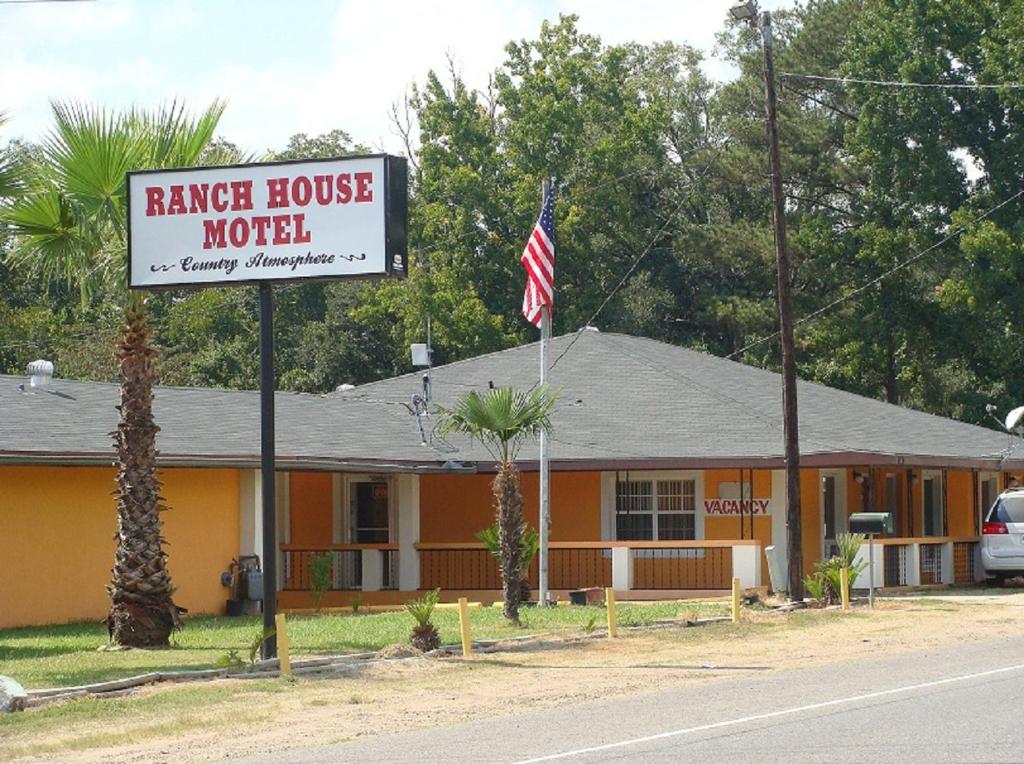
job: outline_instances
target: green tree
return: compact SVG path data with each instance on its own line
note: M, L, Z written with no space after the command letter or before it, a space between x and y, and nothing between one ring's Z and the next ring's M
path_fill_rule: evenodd
M491 389L481 394L473 391L460 398L452 409L442 409L441 433L457 432L468 436L485 447L498 463L498 470L492 483L497 526L500 566L503 588L503 616L518 625L522 593L523 545L524 525L520 476L515 461L519 450L525 441L551 429L550 412L556 396L550 394L546 386L539 386L527 392L505 387Z
M77 104L54 104L54 127L43 147L42 161L34 168L29 192L3 213L17 236L10 258L13 264L50 281L74 285L84 306L95 294L119 295L124 303L123 321L116 340L115 355L121 387L120 420L114 438L118 464L117 487L118 542L110 586L111 607L107 620L112 640L120 645L141 646L167 645L170 632L180 623L161 533L163 507L156 470L156 426L152 416L155 350L144 297L136 291L125 295L126 252L125 172L133 170L195 164L211 139L224 107L216 102L194 119L177 103L157 112L133 111L121 114Z

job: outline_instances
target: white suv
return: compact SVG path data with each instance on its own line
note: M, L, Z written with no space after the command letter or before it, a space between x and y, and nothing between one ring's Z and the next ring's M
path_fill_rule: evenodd
M1024 488L1013 488L1005 491L999 496L984 518L980 545L982 565L987 579L994 583L1000 583L1007 578L1024 575Z

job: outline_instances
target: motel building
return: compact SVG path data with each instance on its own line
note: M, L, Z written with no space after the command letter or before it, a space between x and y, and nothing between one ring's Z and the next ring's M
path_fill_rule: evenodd
M726 590L736 575L747 588L769 585L766 546L786 553L781 380L775 373L643 338L587 330L551 340L551 387L559 390L551 438L551 589L562 600L570 589L613 585L620 598L673 598ZM425 394L421 372L326 395L277 394L277 463L278 603L282 609L310 607L309 556L329 551L335 564L325 607L397 603L439 586L446 601L462 596L484 601L500 600L498 566L474 535L494 521L490 485L496 466L486 452L465 440L436 436L437 416L417 415L412 396ZM1002 488L1024 476L1024 459L1010 457L1008 435L802 381L799 386L801 466L802 548L805 569L831 552L852 511L893 512L896 534L876 540L876 581L890 587L973 582L981 576L976 551L982 513ZM100 619L105 615L116 525L111 439L117 420L117 385L54 379L48 388L31 389L23 377L0 376L0 627ZM170 570L177 589L175 600L192 613L224 613L228 591L220 580L234 558L261 552L258 392L159 387L155 400ZM537 345L528 345L435 368L429 372L431 403L450 407L459 395L493 386L531 387L539 371ZM520 452L527 522L536 527L539 501L536 443Z

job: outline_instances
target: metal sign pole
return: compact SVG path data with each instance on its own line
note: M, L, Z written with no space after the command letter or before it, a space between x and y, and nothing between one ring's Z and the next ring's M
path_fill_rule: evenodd
M263 623L264 633L272 633L275 627L277 582L276 499L275 468L275 436L273 322L273 295L271 282L261 282L259 286L260 300L260 323L259 327L261 454L262 514ZM262 643L261 654L264 659L274 658L277 653L277 641L275 636L271 636Z
M550 507L549 503L550 489L550 478L547 433L540 431L540 481L539 546L539 573L538 602L540 606L546 606L549 598L549 578L548 574ZM541 339L540 346L541 364L540 385L547 385L547 370L548 340L550 336L550 315L548 306L543 306L541 316Z
M547 432L541 431L539 444L540 468L539 548L538 603L540 607L547 606L549 599L549 579L548 572L549 550L550 500L550 479ZM548 376L548 344L551 333L551 307L546 305L541 307L540 346L540 385L546 385ZM545 202L551 186L551 179L544 179L542 186L542 206Z

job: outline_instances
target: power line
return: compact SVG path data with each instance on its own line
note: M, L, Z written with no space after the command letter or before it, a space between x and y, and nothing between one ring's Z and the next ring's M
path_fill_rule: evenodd
M924 83L905 81L896 81L865 79L816 75L787 72L780 72L779 76L783 79L788 78L824 82L831 82L843 84L859 84L894 88L951 90L1024 90L1024 83Z
M971 226L985 219L998 210L1024 195L1024 188L1008 198L977 216L967 223L953 230L940 240L903 261L887 271L865 283L859 287L794 322L795 327L812 320L835 307L857 296L897 272L905 268L961 234ZM757 346L773 339L779 335L781 331L777 330L771 334L764 336L726 356L727 359L732 359Z

